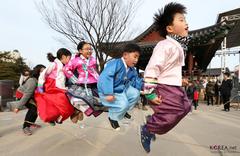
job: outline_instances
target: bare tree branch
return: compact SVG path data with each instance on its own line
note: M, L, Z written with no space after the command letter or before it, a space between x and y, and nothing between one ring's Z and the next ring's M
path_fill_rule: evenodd
M59 33L63 35L71 42L76 45L81 41L85 40L89 41L92 45L94 49L97 59L102 69L104 64L108 58L108 54L109 52L117 42L124 40L128 40L132 33L130 33L129 25L134 17L136 9L138 8L142 0L51 0L53 1L45 0L40 0L42 1L36 4L39 10L47 24L54 30ZM104 51L102 51L98 48L102 45L106 46Z

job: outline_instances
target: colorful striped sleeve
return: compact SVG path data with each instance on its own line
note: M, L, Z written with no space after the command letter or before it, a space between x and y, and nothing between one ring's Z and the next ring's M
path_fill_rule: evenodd
M148 100L152 100L157 97L156 93L154 93L155 87L156 89L158 82L157 84L157 79L155 78L145 77L144 80L144 93L146 97Z

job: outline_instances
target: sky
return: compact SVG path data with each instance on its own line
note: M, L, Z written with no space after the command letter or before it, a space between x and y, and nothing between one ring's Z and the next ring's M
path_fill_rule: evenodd
M35 2L41 0L0 0L0 51L11 51L16 49L20 51L22 57L25 58L27 63L32 67L39 63L48 65L48 62L46 58L46 53L51 52L55 54L58 49L62 47L68 48L72 50L71 44L67 42L63 44L59 42L59 38L63 37L57 33L48 26L44 21L40 13L39 13ZM187 14L186 16L190 30L200 29L215 24L219 13L235 9L240 7L240 0L175 0L175 2L181 3L187 7ZM153 15L166 4L173 1L167 0L142 0L130 27L135 30L136 34L140 34L153 23ZM228 56L226 59L226 65L232 70L235 66L239 64L239 59L235 56ZM212 59L211 68L220 67L220 57L217 56Z

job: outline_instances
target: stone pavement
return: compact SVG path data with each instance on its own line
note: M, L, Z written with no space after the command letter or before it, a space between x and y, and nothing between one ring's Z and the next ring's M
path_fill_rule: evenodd
M140 156L144 155L155 156L215 156L219 155L228 156L240 156L240 110L233 109L229 112L221 112L222 106L206 106L205 104L201 104L198 110L188 114L173 130L166 134L161 136L157 136L157 140L152 143L150 154L146 154L139 142L139 134L138 130L139 126L144 120L144 116L151 113L151 111L142 111L135 108L131 113L134 118L134 120L130 122L125 120L120 123L121 129L120 131L116 131L112 130L108 121L106 112L97 118L92 117L83 119L85 120L80 124L72 124L70 120L68 120L61 125L51 126L42 122L38 118L37 123L43 126L42 128L35 130L33 136L25 136L22 132L21 128L26 110L21 111L17 114L10 112L0 112L0 156L67 156L65 155L74 156Z

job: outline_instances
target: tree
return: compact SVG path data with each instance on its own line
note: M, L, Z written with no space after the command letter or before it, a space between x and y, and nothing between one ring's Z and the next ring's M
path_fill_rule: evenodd
M46 0L42 0L41 2L37 4L40 12L49 26L54 30L59 33L63 35L74 44L77 45L80 41L85 40L90 42L96 54L96 57L100 66L102 70L105 63L108 58L108 54L109 50L113 48L112 45L117 42L127 38L132 34L129 28L134 15L137 8L140 4L141 0L57 0L50 2ZM105 46L105 52L101 51L99 47L103 45Z
M20 74L23 70L24 69L29 69L29 68L26 64L23 58L19 55L19 57L11 56L12 52L8 51L2 52L0 50L0 80L14 80L15 87L19 86L18 85L18 81L20 76ZM16 52L15 50L14 52Z

